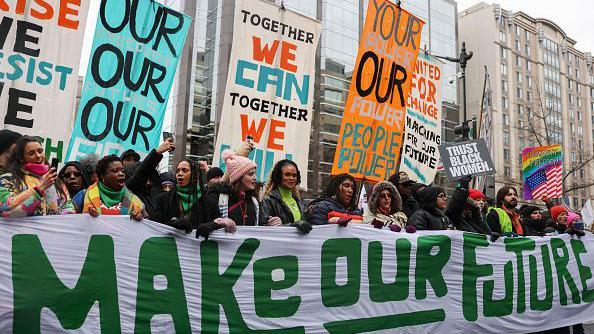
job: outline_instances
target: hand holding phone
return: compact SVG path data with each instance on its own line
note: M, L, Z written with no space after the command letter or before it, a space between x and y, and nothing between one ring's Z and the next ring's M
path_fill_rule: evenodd
M56 171L57 171L59 162L60 161L56 158L52 158L50 166L50 168L52 168Z

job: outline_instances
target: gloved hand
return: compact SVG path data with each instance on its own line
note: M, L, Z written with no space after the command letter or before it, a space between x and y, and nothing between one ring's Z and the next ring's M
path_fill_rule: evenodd
M384 226L383 222L377 219L374 219L371 224L375 227L374 228L378 229L382 229L383 225Z
M343 227L346 227L348 224L352 219L353 218L340 218L336 223L339 225Z
M305 221L298 221L291 225L291 226L295 227L300 232L303 234L308 234L312 229L312 228L311 224Z
M408 233L415 233L416 231L416 227L415 227L411 225L407 225L405 228L405 231Z
M189 233L193 230L192 225L189 219L185 218L177 219L178 218L173 218L168 222L168 226L169 225L176 228L176 229L180 229L185 231L185 233Z
M396 224L391 224L390 226L389 224L389 229L393 232L400 232L402 230L401 227Z
M577 235L575 236L581 237L585 235L584 231L582 230L577 229L572 226L567 229L566 233L572 236Z
M458 187L460 188L469 189L470 181L471 183L472 177L469 175L468 175L459 179L458 183Z
M492 232L490 236L491 243L492 242L494 242L498 240L501 236L502 235L496 232Z

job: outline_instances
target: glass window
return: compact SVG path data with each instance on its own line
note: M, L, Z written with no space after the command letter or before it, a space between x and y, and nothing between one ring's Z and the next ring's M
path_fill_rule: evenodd
M531 64L530 60L526 59L526 67L527 71L531 71Z
M525 47L525 52L528 57L532 56L531 55L531 50L530 46L526 44Z
M509 126L509 119L510 119L508 115L506 114L502 114L503 125L505 126Z
M502 47L500 47L502 61L503 59L507 59L508 51L506 48Z
M505 145L509 145L510 143L510 133L507 131L503 131L503 141Z
M504 97L502 97L502 108L504 109L508 109L509 107L509 102L508 98Z
M508 72L507 65L505 64L501 64L501 75L506 76L507 76Z
M511 168L509 166L505 166L504 169L504 176L508 178L511 178Z
M504 161L510 161L510 150L508 149L504 149L503 153L504 159Z
M515 47L516 51L520 51L521 49L521 44L519 40L516 40L515 43Z
M508 85L507 81L503 80L501 81L502 87L502 93L507 93L508 91Z
M516 62L516 66L519 68L521 68L522 63L521 59L519 55L517 55L515 56Z
M500 31L500 42L505 43L506 43L506 33L504 31Z

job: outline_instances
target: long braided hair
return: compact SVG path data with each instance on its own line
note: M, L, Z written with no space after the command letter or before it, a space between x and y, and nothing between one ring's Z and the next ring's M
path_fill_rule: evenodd
M193 159L183 159L178 162L177 166L183 162L187 162L190 167L190 179L189 183L190 189L190 200L191 204L190 209L187 215L190 216L193 208L199 201L203 201L205 189L204 184L205 184L204 175L203 171L199 167L199 165L197 161ZM202 194L200 198L197 198L196 194L199 188ZM187 213L181 212L182 215L186 215ZM176 181L175 188L179 187L178 186Z

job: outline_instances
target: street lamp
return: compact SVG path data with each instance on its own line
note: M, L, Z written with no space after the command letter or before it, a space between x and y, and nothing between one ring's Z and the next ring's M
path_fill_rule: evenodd
M473 51L466 52L465 42L462 42L462 47L458 58L449 57L445 56L434 55L434 57L446 60L452 62L458 63L461 69L461 74L463 89L463 120L462 124L455 127L454 130L455 134L461 135L460 140L464 141L469 139L468 135L470 130L468 123L467 116L466 89L466 82L465 78L466 68L467 63L473 56Z

